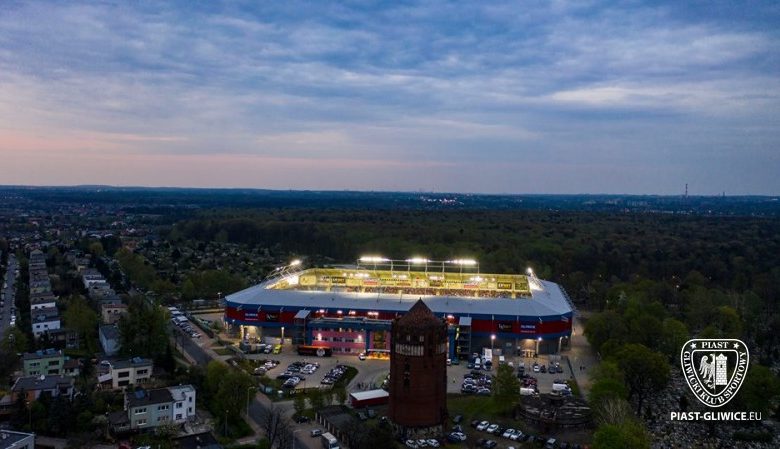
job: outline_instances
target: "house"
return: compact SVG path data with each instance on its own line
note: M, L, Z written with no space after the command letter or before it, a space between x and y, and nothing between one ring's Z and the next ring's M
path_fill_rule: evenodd
M117 354L121 346L120 333L118 327L113 324L111 325L103 325L99 327L99 339L104 353L108 356L113 356Z
M72 358L66 357L65 362L63 366L63 370L64 374L68 376L75 377L79 375L81 371L80 372L82 365L81 360Z
M53 375L49 376L43 375L38 376L19 377L11 388L11 398L12 402L16 402L22 393L26 401L30 401L37 400L42 393L48 393L53 397L63 396L72 399L74 391L75 380L70 376L58 375Z
M30 296L30 304L31 310L39 309L44 308L51 308L56 307L56 297L50 292L44 292L42 293L35 293Z
M61 350L49 349L28 353L23 353L22 358L24 375L29 376L52 375L63 374L63 369L65 362L65 356Z
M91 286L96 285L106 285L107 283L106 279L103 276L97 269L89 268L84 270L82 274L82 281L85 288L90 289Z
M102 303L100 305L102 321L107 324L112 324L118 321L120 317L127 313L127 304Z
M125 403L123 412L116 412L109 415L109 422L113 431L119 433L131 431L141 431L155 428L161 425L168 424L181 425L195 416L196 400L196 390L191 384L178 386L147 390L138 390L125 393Z
M49 340L53 346L71 349L78 349L80 346L80 342L78 332L72 329L60 327L60 329L50 330L48 333Z
M106 361L101 362L101 366L98 372L98 379L102 384L110 381L112 389L117 389L144 384L150 380L153 372L153 360L136 357L131 359L111 362ZM108 367L107 372L103 373L106 365Z
M31 310L31 317L33 334L36 339L40 337L43 333L60 328L60 318L58 309L55 307L46 307L43 308Z
M35 434L19 432L8 430L0 430L0 449L35 449Z

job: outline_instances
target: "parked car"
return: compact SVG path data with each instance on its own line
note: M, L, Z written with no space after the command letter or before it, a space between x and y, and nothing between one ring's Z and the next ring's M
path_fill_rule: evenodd
M479 423L476 428L479 431L485 431L490 425L490 423L486 421L483 421Z
M317 437L321 436L323 432L322 431L321 429L312 429L310 433L310 436L313 437Z
M486 429L487 432L490 433L494 433L499 428L498 424L490 424Z

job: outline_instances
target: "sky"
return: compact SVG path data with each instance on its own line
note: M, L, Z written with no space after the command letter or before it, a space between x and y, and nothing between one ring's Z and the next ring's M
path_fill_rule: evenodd
M104 184L112 185L509 193L602 193L681 194L688 183L690 194L780 194L780 3L752 1L577 1L476 2L472 1L212 2L60 2L0 0L0 184L49 185Z

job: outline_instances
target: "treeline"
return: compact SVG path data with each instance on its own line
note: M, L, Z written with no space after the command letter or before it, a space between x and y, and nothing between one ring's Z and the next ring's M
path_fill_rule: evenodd
M122 247L115 255L120 267L129 280L135 285L145 290L154 292L163 302L168 303L178 299L188 301L201 298L208 299L216 299L219 295L223 295L237 291L246 287L246 280L225 270L206 270L180 274L174 273L162 277L152 264L141 255Z
M230 242L268 249L279 257L306 256L309 263L348 262L365 253L376 253L397 259L419 254L435 260L466 256L478 258L482 272L522 272L531 265L539 276L561 283L580 307L598 311L611 306L623 295L636 297L643 303L657 302L674 318L684 323L692 333L701 332L728 307L736 311L740 325L747 338L760 347L758 354L765 360L778 358L780 323L776 305L780 299L780 222L771 219L571 212L464 210L457 211L385 210L333 210L319 209L238 210L204 211L199 218L180 222L163 234L173 243L185 240Z

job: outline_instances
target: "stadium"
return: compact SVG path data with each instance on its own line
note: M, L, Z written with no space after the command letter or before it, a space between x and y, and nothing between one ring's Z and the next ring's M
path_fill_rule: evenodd
M529 356L556 353L566 346L571 335L573 307L564 289L556 283L538 279L529 268L527 274L500 274L480 273L478 262L470 259L435 261L419 258L396 260L374 256L360 258L356 264L304 269L299 260L277 269L259 284L225 297L225 320L231 332L246 341L281 339L285 343L328 348L335 355L359 354L380 355L389 353L391 321L406 313L419 298L436 314L448 321L448 355L462 359L489 346L500 354Z

